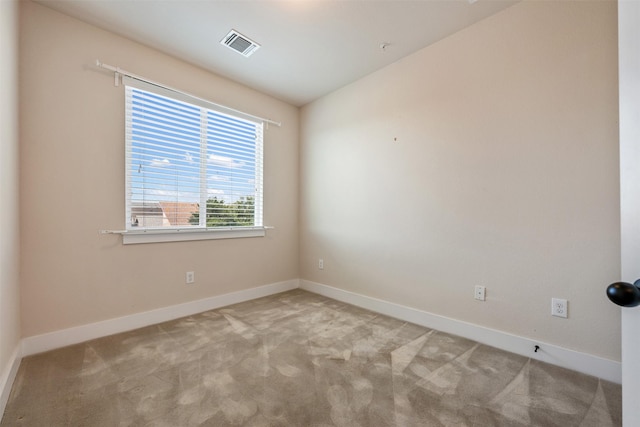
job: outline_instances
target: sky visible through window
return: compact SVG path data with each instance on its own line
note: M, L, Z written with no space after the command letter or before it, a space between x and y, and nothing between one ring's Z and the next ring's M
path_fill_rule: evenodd
M167 202L199 203L215 197L227 203L234 203L242 198L254 197L256 192L256 124L234 117L138 89L132 88L130 126L131 138L130 191L132 203Z

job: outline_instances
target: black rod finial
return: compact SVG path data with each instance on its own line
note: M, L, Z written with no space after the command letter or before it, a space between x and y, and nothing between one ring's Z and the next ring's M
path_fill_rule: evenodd
M616 304L625 307L635 307L640 305L640 279L633 284L622 282L613 283L607 287L606 293L609 299Z

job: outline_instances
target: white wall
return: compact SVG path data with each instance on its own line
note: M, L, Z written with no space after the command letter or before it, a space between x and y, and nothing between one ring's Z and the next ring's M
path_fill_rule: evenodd
M620 312L605 299L605 286L620 277L616 4L612 1L582 2L547 2L525 1L304 107L301 114L301 278L613 360L620 360ZM569 319L550 317L551 297L569 299ZM473 301L473 286L479 284L487 286L487 302ZM324 270L317 269L317 258L324 258Z
M20 338L20 319L19 278L18 269L19 265L18 216L18 49L18 1L0 1L0 95L0 158L0 335L0 416L3 411L5 399L9 397L4 388L6 382L11 380L11 372L17 352Z
M24 0L21 9L21 179L21 254L22 336L27 337L259 286L298 278L298 109L287 104L136 43L58 13L38 4ZM265 133L265 224L277 227L263 238L151 244L122 246L120 236L98 235L100 229L122 229L124 225L124 95L123 87L114 88L113 75L93 68L96 59L230 107L283 122L282 128L271 126ZM197 283L188 286L184 284L186 271L195 271Z

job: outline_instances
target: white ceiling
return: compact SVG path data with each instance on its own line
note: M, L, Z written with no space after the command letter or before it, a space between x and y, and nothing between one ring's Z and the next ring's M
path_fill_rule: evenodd
M300 106L331 92L514 4L519 0L399 0L110 0L36 0L41 4L162 51L295 105ZM262 46L248 59L218 43L233 28ZM383 43L389 43L384 50L379 47ZM125 68L127 64L112 64Z

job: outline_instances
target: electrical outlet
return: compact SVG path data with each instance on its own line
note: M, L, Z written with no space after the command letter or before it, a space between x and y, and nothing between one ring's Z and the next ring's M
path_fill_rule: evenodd
M318 262L318 269L323 270L324 268L324 263L323 259L319 259Z
M566 299L552 298L551 311L552 315L557 317L568 318L568 302Z
M474 297L476 300L485 301L486 290L484 286L476 285L474 291Z
M195 273L192 271L188 271L190 272L186 272L186 283L189 284L193 284L195 281Z

